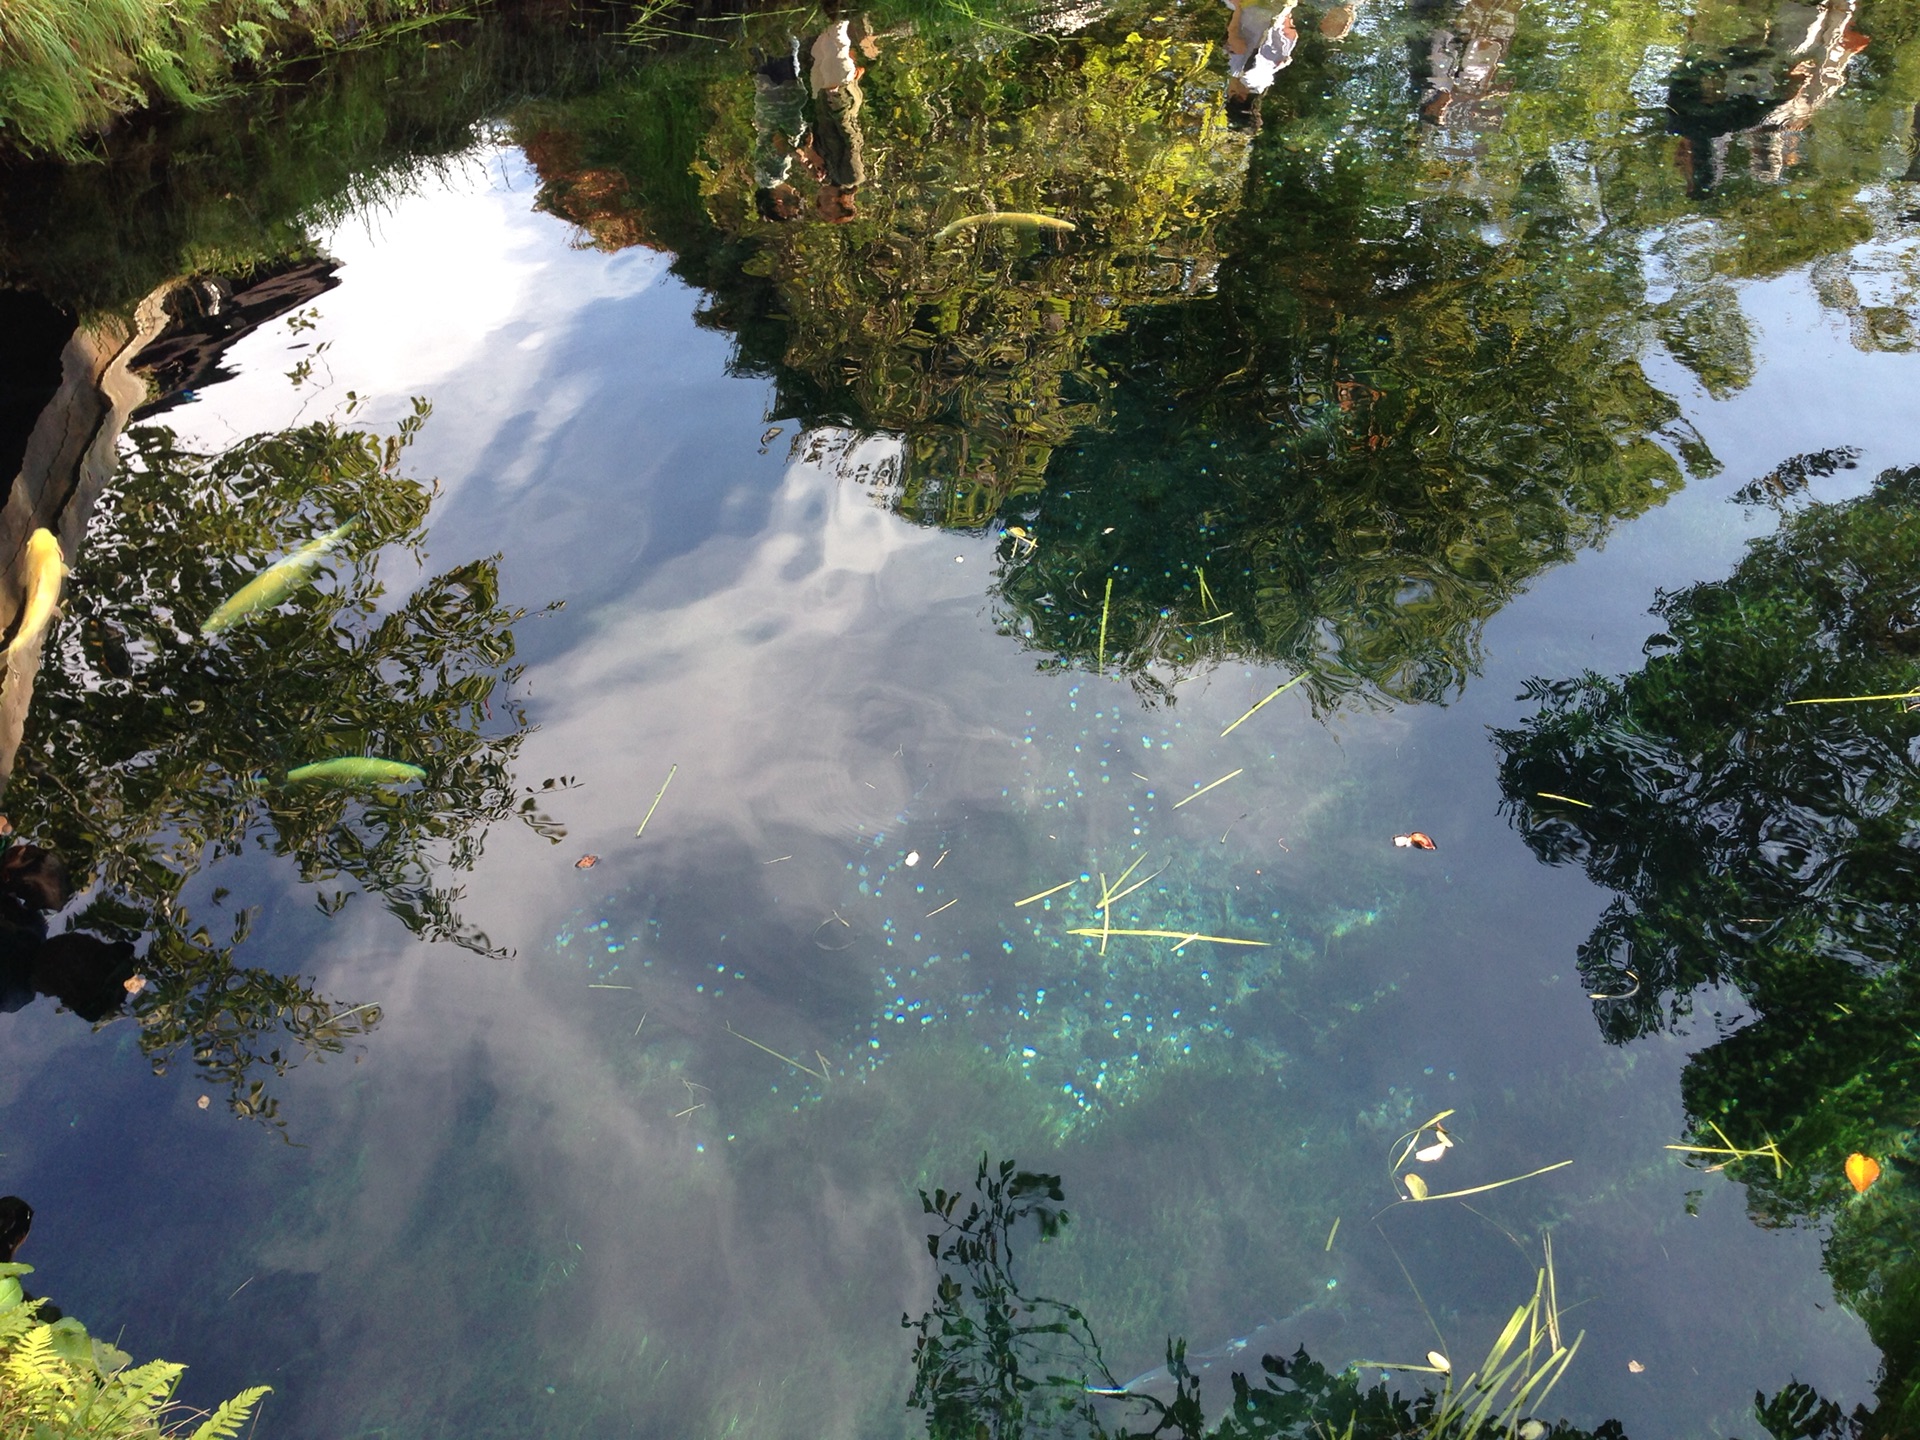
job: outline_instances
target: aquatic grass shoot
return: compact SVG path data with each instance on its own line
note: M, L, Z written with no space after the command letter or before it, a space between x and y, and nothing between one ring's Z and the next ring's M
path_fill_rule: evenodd
M1567 1343L1563 1339L1550 1237L1543 1244L1543 1260L1531 1299L1515 1309L1483 1361L1456 1386L1452 1364L1442 1351L1429 1352L1427 1364L1359 1361L1355 1368L1446 1376L1419 1433L1431 1440L1474 1440L1483 1434L1534 1436L1547 1434L1547 1426L1526 1417L1541 1406L1567 1370L1584 1339L1584 1330Z
M1100 936L1162 938L1179 940L1182 945L1196 940L1225 945L1269 948L1271 942L1250 939L1164 929L1101 927L1076 927L1068 931L1068 935L1092 937Z
M829 1079L824 1069L816 1070L795 1059L769 1047L733 1029L729 1023L726 1027L728 1033L756 1048L804 1073L815 1077L825 1083Z

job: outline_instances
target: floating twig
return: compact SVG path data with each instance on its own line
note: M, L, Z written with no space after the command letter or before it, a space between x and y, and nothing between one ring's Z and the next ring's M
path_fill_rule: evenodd
M677 762L671 766L668 775L653 800L641 824L636 831L636 839L643 835L646 828L672 780L677 772Z
M1221 732L1222 738L1232 732L1266 705L1304 678L1307 672L1303 671L1282 684L1253 706Z
M1243 766L1202 787L1183 799L1175 803L1172 808L1177 809L1207 793L1218 786L1245 772Z

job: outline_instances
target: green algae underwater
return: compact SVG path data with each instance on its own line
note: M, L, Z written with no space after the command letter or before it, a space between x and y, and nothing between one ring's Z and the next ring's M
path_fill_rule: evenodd
M1341 1366L1367 1360L1480 1355L1533 1283L1548 1231L1569 1323L1591 1335L1553 1394L1579 1434L1685 1425L1705 1433L1897 1434L1913 1420L1904 924L1905 712L1789 714L1786 699L1904 691L1904 431L1881 424L1874 492L1715 418L1767 376L1770 285L1801 278L1835 352L1896 360L1910 344L1914 37L1905 7L1810 9L1811 53L1761 6L1363 9L1346 37L1307 32L1252 133L1229 123L1213 16L1167 8L1087 18L880 15L860 113L872 175L845 224L773 222L756 208L753 67L815 18L732 15L730 40L623 56L601 36L536 52L488 21L341 58L299 89L155 124L86 170L9 175L6 273L81 316L112 314L181 271L251 278L342 244L343 224L446 191L481 122L556 275L647 260L692 318L654 324L755 397L738 430L798 499L900 547L898 590L829 648L777 626L834 596L795 545L781 600L719 590L776 638L751 653L785 688L723 693L720 670L620 632L616 608L690 626L706 579L641 546L618 605L581 603L602 515L572 531L580 568L514 569L551 515L477 518L470 461L422 415L397 454L375 422L226 421L252 438L211 448L176 434L279 359L234 349L240 382L205 382L138 431L84 541L7 802L18 833L68 858L102 937L137 947L155 990L130 1005L146 1059L189 1054L243 1114L272 1118L323 1163L193 1137L116 1088L169 1142L235 1166L248 1221L183 1265L174 1246L95 1281L89 1316L140 1312L159 1283L205 1314L244 1301L254 1334L207 1366L213 1383L305 1352L338 1368L275 1377L285 1433L914 1434L908 1315L962 1303L931 1286L914 1192L962 1184L986 1152L1059 1174L1077 1219L1032 1253L1032 1292L1063 1297L1126 1374L1163 1360L1171 1335L1220 1357L1172 1434L1303 1434L1347 1403L1358 1434L1432 1422ZM1512 637L1534 599L1696 499L1660 618L1677 653L1618 683L1619 647ZM210 671L166 615L201 617L267 559L384 503L350 576L294 600ZM1754 1313L1711 1356L1808 1354L1854 1387L1838 1409L1789 1386L1797 1360L1748 1384L1673 1376L1686 1283ZM313 726L428 773L405 795L267 797L249 777L310 756ZM654 667L617 780L580 739L583 654ZM1092 1373L1065 1375L1059 1412L980 1398L929 1415L935 1434L1121 1433L1084 1395ZM1459 1111L1434 1192L1575 1164L1463 1206L1410 1204L1389 1163L1397 1137L1443 1108ZM1864 1342L1829 1311L1819 1257L1716 1207L1708 1188L1822 1239L1832 1283L1886 1360L1870 1410ZM766 778L731 777L656 715L679 708L709 730L766 723ZM1682 995L1730 986L1760 1018L1713 1044L1659 1046ZM1663 1145L1703 1139L1709 1121L1791 1160L1692 1177ZM90 1083L58 1047L9 1084L77 1115ZM1313 1395L1222 1419L1230 1368ZM60 1146L17 1109L28 1175L65 1196ZM218 886L263 913L216 946L202 921ZM417 587L401 555L428 542L481 558ZM1689 1223L1714 1236L1665 1288L1648 1237L1683 1253ZM291 1063L350 1043L364 1062L338 1082ZM1852 1148L1887 1166L1865 1196L1839 1188ZM985 213L1057 215L1076 229L953 225ZM1276 1373L1222 1334L1325 1363ZM1780 533L1745 553L1719 510ZM462 372L417 387L463 416ZM1651 583L1612 622L1638 646ZM1863 407L1835 410L1836 444L1873 428ZM1863 837L1832 856L1785 824ZM461 468L444 502L410 467ZM1501 799L1529 849L1501 859ZM1432 856L1391 848L1411 828L1438 836ZM410 934L479 954L394 949Z

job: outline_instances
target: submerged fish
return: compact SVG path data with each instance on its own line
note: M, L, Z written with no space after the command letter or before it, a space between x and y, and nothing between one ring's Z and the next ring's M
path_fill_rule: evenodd
M991 224L1005 224L1071 232L1077 230L1077 226L1066 220L1035 212L983 212L962 217L943 227L932 238L937 243L961 231Z
M357 526L358 520L350 520L335 529L307 543L261 572L218 607L202 626L202 636L217 635L261 611L274 608L295 590L306 584L327 554Z
M7 653L30 643L42 634L50 621L67 570L57 538L48 529L40 528L33 532L26 546L23 569L25 596L15 636L6 648Z
M339 785L391 785L426 779L426 771L419 766L375 757L347 756L304 765L289 771L286 777L288 784L323 783Z

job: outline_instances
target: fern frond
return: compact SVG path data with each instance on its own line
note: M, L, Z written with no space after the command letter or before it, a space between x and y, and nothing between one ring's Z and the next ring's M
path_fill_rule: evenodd
M258 1386L249 1388L218 1406L206 1420L190 1434L187 1440L236 1440L240 1430L262 1398L270 1392L270 1387Z

